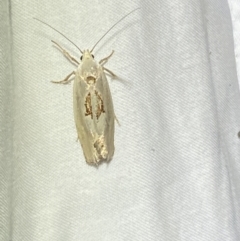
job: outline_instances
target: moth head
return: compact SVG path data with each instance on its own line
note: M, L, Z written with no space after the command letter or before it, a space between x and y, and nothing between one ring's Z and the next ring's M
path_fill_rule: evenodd
M94 59L94 55L90 52L92 51L86 50L84 50L82 56L80 58L81 61L88 60L93 60Z

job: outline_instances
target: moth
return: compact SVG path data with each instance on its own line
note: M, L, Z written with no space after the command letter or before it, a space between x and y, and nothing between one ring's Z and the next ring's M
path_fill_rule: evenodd
M117 120L115 115L112 98L105 72L108 72L112 77L116 77L115 74L104 66L112 55L114 51L108 56L98 62L94 58L93 51L96 46L109 31L117 24L133 12L137 10L138 8L130 12L113 25L96 43L91 50L86 50L82 51L79 47L63 34L59 31L41 20L33 18L48 26L60 34L75 46L79 50L82 55L79 62L76 58L72 56L55 41L51 40L62 52L65 57L74 64L78 65L77 69L73 71L62 80L60 81L52 81L53 83L66 84L72 81L72 76L75 76L73 87L73 107L74 117L78 138L81 144L86 161L89 165L97 165L104 161L109 162L113 157L115 148L114 145L114 140L115 120Z

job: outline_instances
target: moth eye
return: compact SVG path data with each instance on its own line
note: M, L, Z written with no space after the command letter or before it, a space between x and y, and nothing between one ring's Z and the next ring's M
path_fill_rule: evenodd
M82 55L80 58L81 62L83 58L83 57Z
M91 55L93 59L94 59L94 55Z

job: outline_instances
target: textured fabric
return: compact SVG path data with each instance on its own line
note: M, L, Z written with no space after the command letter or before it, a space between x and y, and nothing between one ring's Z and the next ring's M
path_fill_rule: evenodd
M234 42L235 50L235 54L237 66L238 80L240 86L240 4L239 0L228 0L231 13L233 29Z
M240 128L240 100L234 51L232 20L227 0L120 1L115 0L61 1L10 1L2 0L0 4L1 19L0 24L0 185L0 240L27 241L127 240L202 241L240 241L240 139L238 135ZM80 144L76 140L77 136L73 119L72 98L72 85L54 85L50 80L61 80L75 68L49 40L56 40L73 55L79 58L79 53L68 41L51 29L32 19L37 17L57 28L83 49L92 47L103 34L124 15L137 7L141 8L118 25L99 43L94 52L96 61L106 57L114 49L115 53L105 66L120 77L122 81L109 81L116 114L122 126L116 126L115 143L116 151L112 161L97 168L86 165Z

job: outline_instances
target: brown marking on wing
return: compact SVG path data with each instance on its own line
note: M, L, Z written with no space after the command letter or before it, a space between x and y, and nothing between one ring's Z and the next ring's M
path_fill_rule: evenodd
M105 113L103 101L101 96L95 89L95 94L97 97L97 108L96 115L97 119L100 117L101 113Z
M91 102L91 95L89 92L88 95L87 95L85 100L85 104L84 104L86 109L85 114L85 116L91 115L91 119L93 119L92 107Z

